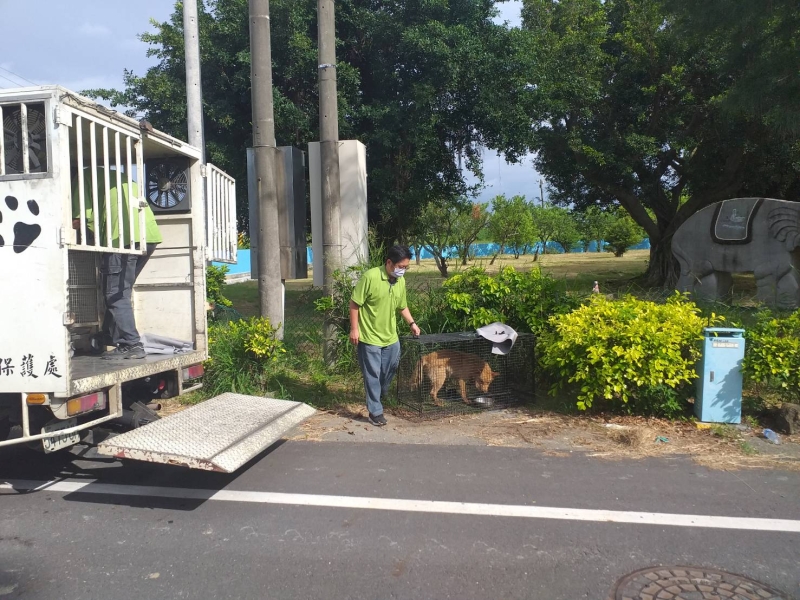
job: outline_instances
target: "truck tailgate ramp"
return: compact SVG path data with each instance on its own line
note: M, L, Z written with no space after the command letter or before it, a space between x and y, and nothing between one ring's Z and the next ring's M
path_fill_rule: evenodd
M278 440L287 432L313 414L315 410L307 405L297 402L225 393L186 410L109 439L97 446L100 454L143 461L186 466L190 468L228 473L232 473Z

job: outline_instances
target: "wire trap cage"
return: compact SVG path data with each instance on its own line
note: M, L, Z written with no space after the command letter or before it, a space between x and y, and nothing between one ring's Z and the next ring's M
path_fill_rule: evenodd
M418 338L406 337L401 339L401 356L397 374L397 402L422 418L438 418L487 410L497 410L533 401L535 393L535 337L531 334L520 334L509 354L501 355L492 353L493 343L474 332L425 335Z

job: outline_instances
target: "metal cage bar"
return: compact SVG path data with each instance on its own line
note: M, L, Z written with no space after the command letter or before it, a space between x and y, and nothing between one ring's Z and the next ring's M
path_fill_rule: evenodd
M142 246L142 252L146 252L146 247L145 242L146 238L145 225L145 212L141 205L147 201L144 198L145 191L144 172L144 162L143 145L141 140L137 139L134 144L134 149L136 158L137 186L139 196L137 197L139 208L140 239Z
M228 249L232 260L236 261L237 257L238 241L238 237L236 213L236 205L235 201L236 197L235 184L235 180L231 179L228 183L227 188L228 228L229 232Z
M132 148L130 136L125 136L126 161L125 168L125 173L127 182L129 199L128 206L128 221L131 232L131 243L133 246L134 203L136 205L136 211L141 210L138 205L138 193L134 195L133 180L132 157ZM139 234L142 233L140 228Z
M76 145L77 163L79 210L79 218L80 224L79 228L80 234L80 239L82 244L87 244L87 229L86 206L85 192L84 157L82 140L83 130L83 121L80 116L76 118L76 135L78 142Z
M235 210L235 180L215 166L208 164L206 179L206 247L211 260L230 263L236 261L237 249L236 215Z
M215 191L217 200L216 204L217 204L216 208L219 219L215 244L215 249L221 256L225 256L224 247L222 243L224 235L226 231L226 212L223 208L222 182L219 174L215 174Z
M100 248L99 209L99 188L98 175L96 167L97 161L97 145L96 124L89 120L90 130L90 143L92 190L93 225L95 229L94 236L94 248ZM79 168L83 170L82 164Z
M115 171L117 198L117 214L119 249L122 250L125 246L125 212L123 208L123 202L124 192L122 183L121 160L121 140L119 132L115 132L114 138L115 152ZM129 223L128 238L130 244L133 245L133 232L130 226L133 223ZM107 201L110 202L110 195Z
M102 132L103 154L104 176L104 198L106 230L106 246L109 250L113 247L112 242L112 226L111 213L109 209L111 200L110 166L109 151L109 143L108 128L103 125Z
M145 252L144 216L138 191L134 193L134 165L138 174L142 172L143 157L139 151L139 139L122 130L111 127L83 113L74 113L72 120L75 143L75 160L78 166L77 189L77 200L80 224L76 241L69 246L76 249L118 253L139 254ZM91 183L87 191L86 167L91 169ZM118 190L115 205L111 205L112 189ZM134 239L135 225L139 217L139 238ZM88 141L83 141L88 129ZM101 168L104 176L98 175ZM123 192L127 184L127 195ZM104 226L105 233L100 235ZM110 139L111 132L115 136Z

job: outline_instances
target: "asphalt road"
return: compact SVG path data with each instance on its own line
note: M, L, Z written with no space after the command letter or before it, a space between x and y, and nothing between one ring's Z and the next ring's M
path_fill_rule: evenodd
M94 483L68 492L64 486L24 493L22 484L0 488L0 598L130 600L183 598L198 599L372 599L403 598L604 600L619 577L653 564L714 567L747 576L783 591L787 598L800 599L800 532L760 531L747 518L780 519L800 527L800 474L775 471L716 472L683 460L606 461L581 455L549 456L529 449L344 443L287 442L277 445L234 476L194 472L172 467L55 455L45 457L21 452L0 453L0 483L24 480ZM545 519L538 507L640 512L731 517L744 529L723 529L699 517L693 526L612 522L585 510ZM382 499L391 510L355 507L352 498ZM533 512L531 518L494 515L509 505ZM437 501L465 503L481 514L459 514L459 505L439 505ZM411 512L391 499L426 501Z

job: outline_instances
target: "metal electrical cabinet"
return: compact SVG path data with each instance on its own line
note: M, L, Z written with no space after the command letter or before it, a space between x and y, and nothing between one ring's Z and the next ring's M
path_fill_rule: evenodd
M745 349L744 330L731 328L705 328L702 357L698 369L697 395L694 406L696 415L702 422L731 423L741 423L742 391L742 366Z

